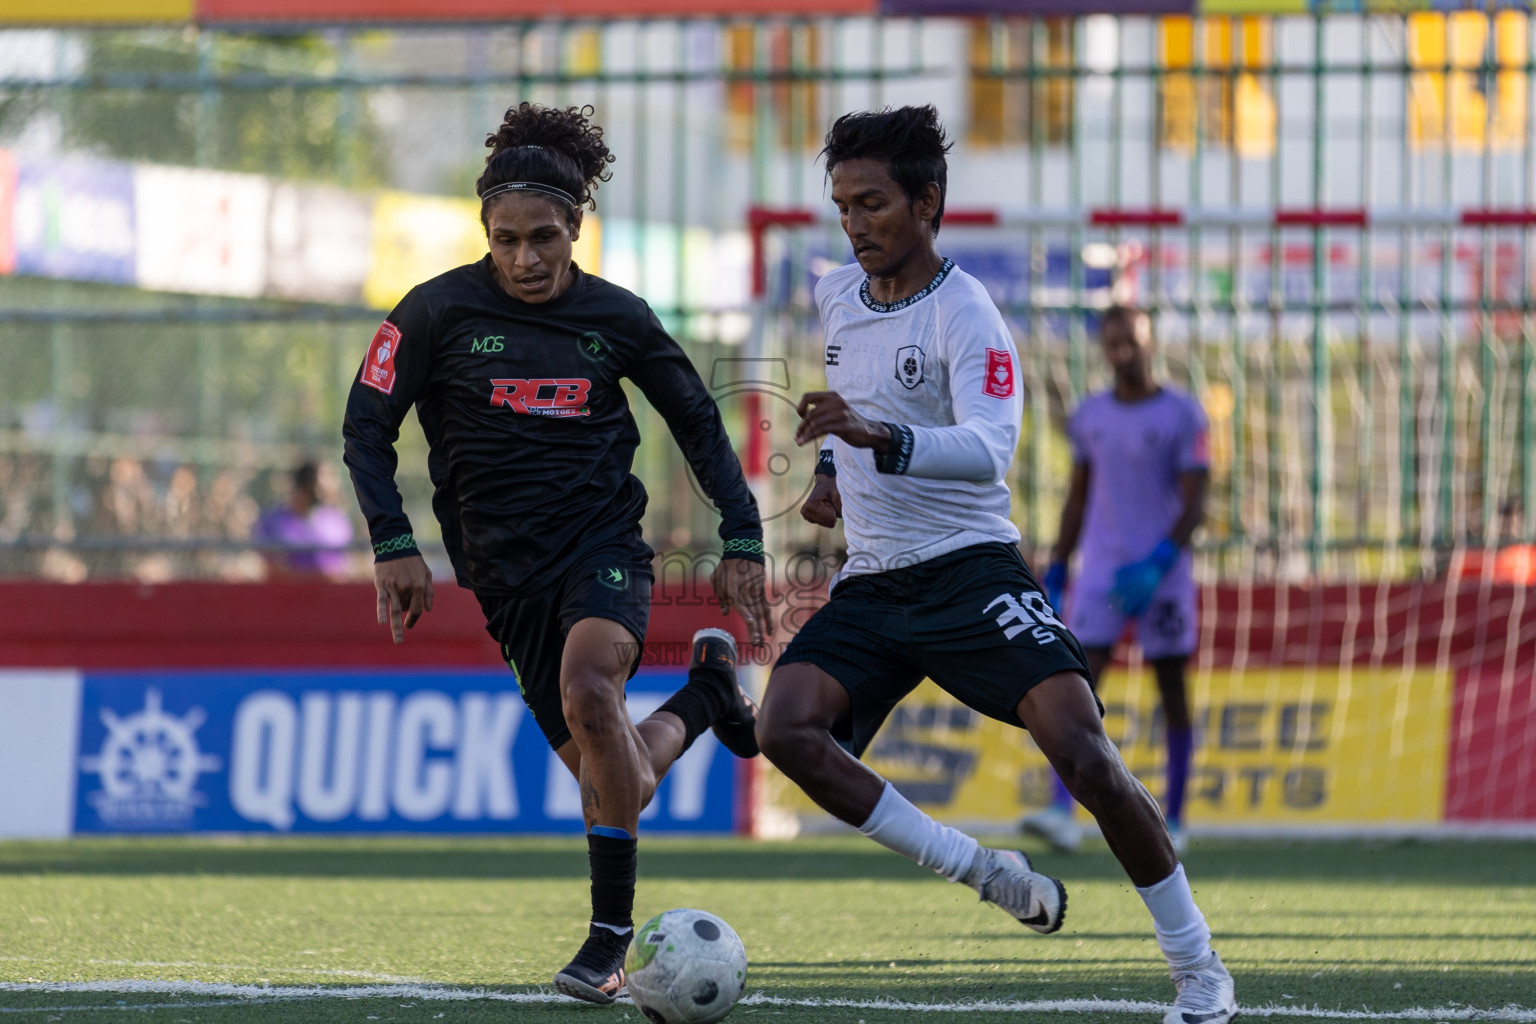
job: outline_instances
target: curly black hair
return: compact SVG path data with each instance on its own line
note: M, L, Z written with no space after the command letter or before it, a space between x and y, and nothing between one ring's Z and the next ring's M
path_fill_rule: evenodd
M595 209L594 189L612 176L606 168L615 159L603 141L603 129L589 120L594 111L593 106L550 108L524 101L507 109L500 127L486 138L485 145L492 151L475 186L477 197L498 186L512 182L527 182L551 186L575 197L576 206L585 205ZM577 207L572 207L567 216L574 222ZM482 206L482 223L486 224L486 213Z
M884 161L891 177L904 191L911 205L929 182L936 183L939 191L939 205L931 226L933 233L938 233L942 219L947 182L947 154L952 148L935 106L929 105L847 113L837 119L827 133L822 152L828 178L836 165L845 160L866 158Z

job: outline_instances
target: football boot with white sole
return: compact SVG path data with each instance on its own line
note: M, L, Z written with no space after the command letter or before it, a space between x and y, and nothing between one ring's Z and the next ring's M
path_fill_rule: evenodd
M1065 888L1059 880L1034 872L1027 856L1020 851L1006 850L979 847L971 866L962 880L978 892L982 901L991 903L1003 909L1021 923L1042 934L1050 934L1061 928L1066 911L1067 899Z
M1238 1013L1233 979L1216 953L1212 951L1209 957L1192 967L1171 970L1171 976L1177 990L1177 997L1172 1007L1163 1019L1164 1024L1228 1024Z

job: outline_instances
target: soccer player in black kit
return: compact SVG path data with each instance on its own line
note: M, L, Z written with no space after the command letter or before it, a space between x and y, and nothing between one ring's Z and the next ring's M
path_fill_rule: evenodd
M721 629L696 634L688 683L643 722L631 722L624 703L624 686L638 666L648 618L653 553L640 536L647 492L630 470L639 435L619 380L631 379L663 417L721 517L722 558L711 579L723 611L737 608L755 645L769 637L760 518L714 402L688 359L642 299L577 267L570 258L586 206L613 159L588 108L551 109L524 103L510 109L487 145L492 151L477 186L490 253L412 289L378 329L349 395L345 424L346 456L374 549L378 621L389 623L396 643L432 604L432 583L394 481L398 427L414 404L428 443L433 506L458 583L473 590L534 717L559 758L579 778L589 848L592 914L588 940L553 982L563 994L598 1003L611 1003L624 987L623 956L632 935L638 817L669 767L705 728L739 757L755 756L755 708L736 683L734 640Z

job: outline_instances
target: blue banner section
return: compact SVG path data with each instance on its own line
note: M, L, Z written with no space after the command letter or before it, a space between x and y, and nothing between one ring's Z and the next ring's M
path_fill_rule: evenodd
M135 281L136 255L136 223L132 166L126 164L73 162L45 163L26 160L19 162L14 203L15 273L132 285Z
M505 671L377 672L219 672L85 673L83 680L74 829L76 833L192 831L265 832L582 832L578 784L553 753ZM706 732L668 774L642 818L641 831L729 832L737 798L735 760ZM638 722L686 680L680 672L641 672L627 687L631 714Z

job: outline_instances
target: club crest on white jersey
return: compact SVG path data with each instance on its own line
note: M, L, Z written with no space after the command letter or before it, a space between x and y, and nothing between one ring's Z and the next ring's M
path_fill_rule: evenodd
M924 382L924 353L922 348L915 345L900 347L896 353L896 361L895 376L909 391Z

